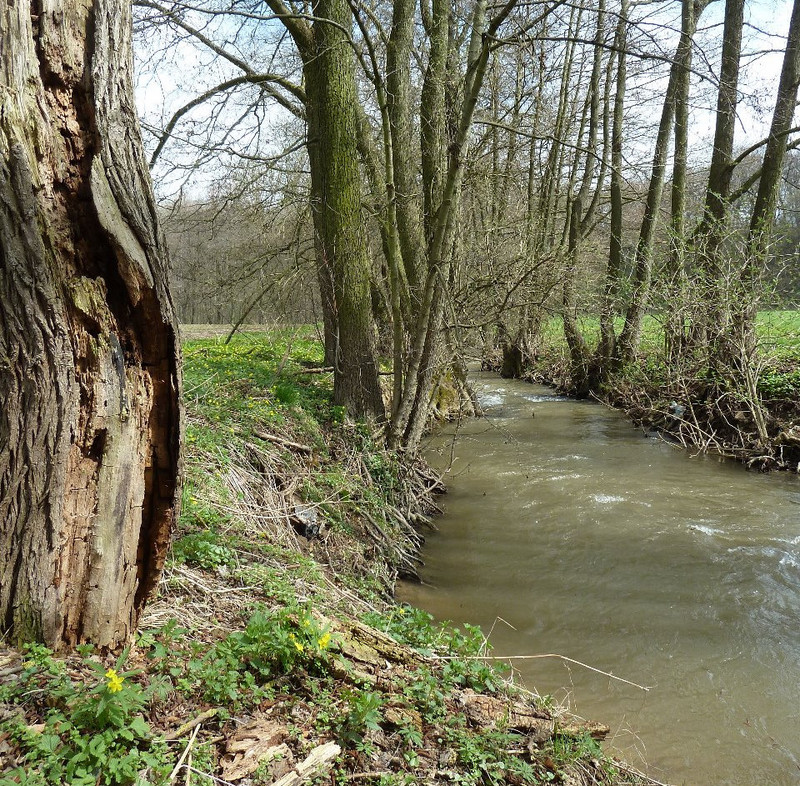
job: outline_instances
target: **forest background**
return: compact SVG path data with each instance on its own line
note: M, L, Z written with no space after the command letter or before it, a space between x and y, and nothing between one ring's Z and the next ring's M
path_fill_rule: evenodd
M320 323L328 366L336 368L336 399L353 414L387 417L391 443L417 449L438 384L448 378L466 399L465 360L475 356L511 377L535 373L577 394L621 398L639 414L659 419L698 403L704 428L682 423L681 438L748 458L772 452L786 430L771 421L764 397L795 392L792 311L797 303L798 175L794 113L797 90L797 8L790 3L711 2L439 3L296 3L213 2L164 4L135 2L140 103L153 174L172 251L172 289L181 321L189 323ZM623 371L647 377L649 390L632 398ZM779 333L756 329L758 311L781 317ZM382 358L394 384L385 403L377 379ZM747 431L747 437L727 439L705 425L721 419L721 431Z

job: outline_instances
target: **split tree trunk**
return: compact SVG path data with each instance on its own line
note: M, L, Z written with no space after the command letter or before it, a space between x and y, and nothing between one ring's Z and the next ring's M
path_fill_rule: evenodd
M42 0L36 3L7 0L0 11L0 351L0 625L16 642L37 639L59 650L87 641L112 649L129 640L149 592L158 581L178 507L180 454L180 362L173 310L166 288L166 249L158 224L133 101L130 8L124 0Z

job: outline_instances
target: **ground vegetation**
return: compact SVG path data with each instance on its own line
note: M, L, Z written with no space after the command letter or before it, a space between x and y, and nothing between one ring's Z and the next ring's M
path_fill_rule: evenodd
M532 695L505 668L483 660L490 646L478 628L435 624L427 613L391 601L395 578L415 573L418 546L431 526L441 486L425 465L387 450L367 425L348 422L334 401L331 374L317 373L323 358L322 343L307 331L285 330L266 334L191 340L186 343L187 469L183 510L175 542L158 590L131 645L113 656L87 645L65 658L38 644L0 651L0 783L9 784L247 783L252 784L352 783L579 784L651 784L603 751L600 742L609 729L571 716L547 697Z

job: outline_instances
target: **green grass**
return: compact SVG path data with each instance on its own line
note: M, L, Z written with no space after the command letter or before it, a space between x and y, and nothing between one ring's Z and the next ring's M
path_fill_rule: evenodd
M800 358L800 311L792 310L759 311L756 324L758 336L764 349L775 350L780 354L789 357ZM665 319L663 315L647 315L643 321L642 349L645 353L653 351L662 351L664 344L664 323ZM594 316L582 316L577 320L582 333L590 346L596 345L600 337L600 327L599 318ZM560 317L552 317L543 324L541 335L546 342L563 343L563 331ZM620 316L615 318L615 329L618 336L624 325L624 318Z
M800 311L763 311L758 313L757 324L758 333L763 347L778 361L800 363Z
M283 422L292 408L308 411L323 421L341 419L341 414L332 405L332 380L330 374L301 374L309 366L321 366L323 358L322 348L312 328L304 326L290 330L283 329L265 333L238 333L227 345L222 338L186 341L184 348L184 382L185 400L189 409L220 425L235 419L238 425L268 421ZM186 439L190 442L199 435L188 433Z

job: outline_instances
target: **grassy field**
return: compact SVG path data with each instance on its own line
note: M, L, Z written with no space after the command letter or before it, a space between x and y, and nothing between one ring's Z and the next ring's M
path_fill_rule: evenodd
M762 351L769 357L778 357L800 361L800 311L774 311L759 311L757 318L757 329ZM664 343L664 322L661 317L650 315L644 321L642 340L642 351L646 353L659 353L663 351ZM595 317L583 317L578 320L583 334L591 347L598 343L600 336L599 318ZM546 342L563 342L563 333L560 317L553 317L544 324L542 335ZM618 336L624 325L624 319L620 317L615 320L615 326Z

